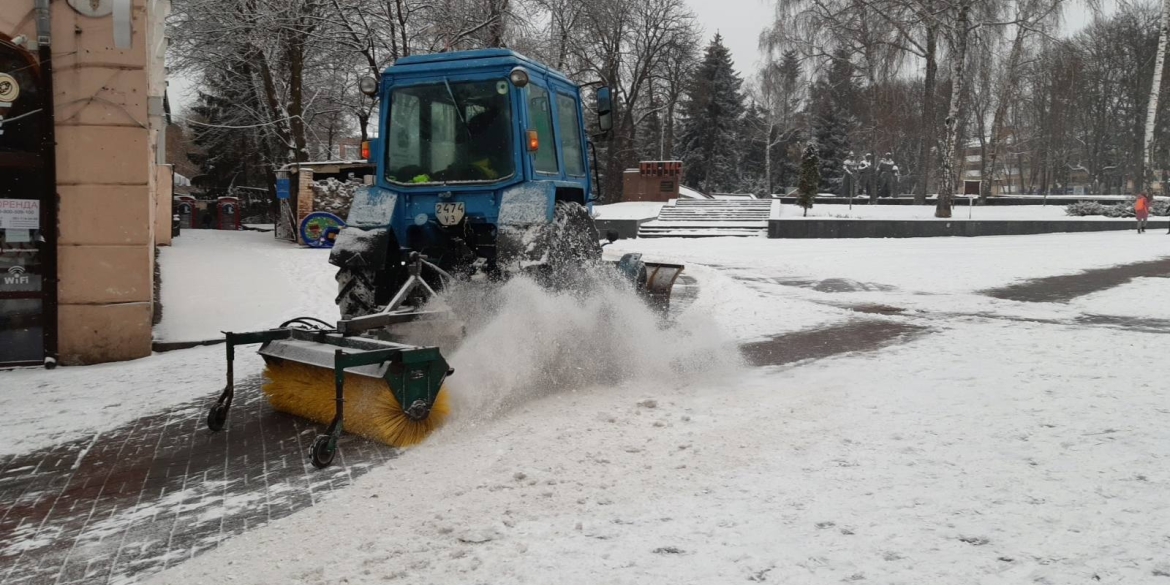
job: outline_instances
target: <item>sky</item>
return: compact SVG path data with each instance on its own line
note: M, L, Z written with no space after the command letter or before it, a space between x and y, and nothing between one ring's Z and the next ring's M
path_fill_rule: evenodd
M736 69L745 80L756 71L759 59L758 38L763 28L772 22L774 13L774 0L686 0L704 30L704 47L717 32L722 34L725 44L731 51Z
M760 59L758 40L760 32L773 21L775 0L686 0L704 30L704 47L717 31L723 35L724 41L732 53L736 69L746 81L758 68ZM1064 34L1076 33L1092 20L1092 13L1083 2L1068 2L1064 11L1063 28ZM1117 0L1100 0L1101 9L1106 15L1116 10Z

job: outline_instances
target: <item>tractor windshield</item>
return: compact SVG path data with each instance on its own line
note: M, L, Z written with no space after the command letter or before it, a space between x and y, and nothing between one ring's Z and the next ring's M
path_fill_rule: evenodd
M502 79L471 82L443 82L435 84L397 88L392 93L388 135L386 143L388 181L401 184L492 182L513 176L512 129L508 82Z

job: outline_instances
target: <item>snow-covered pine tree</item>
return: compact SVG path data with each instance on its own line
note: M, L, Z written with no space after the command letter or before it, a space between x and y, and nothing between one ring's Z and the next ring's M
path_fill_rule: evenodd
M741 120L738 168L738 191L766 196L770 195L766 179L766 166L765 162L768 136L764 110L757 103L752 103L746 108Z
M792 48L784 53L778 67L778 78L781 104L779 110L781 126L774 129L775 136L770 139L773 143L771 154L773 175L772 179L773 191L782 192L778 187L790 187L797 182L799 174L799 162L801 134L797 122L802 94L801 81L801 67L797 51Z
M855 124L852 112L858 98L858 90L855 78L855 69L846 50L838 50L834 54L828 70L813 86L810 104L813 114L813 132L817 142L821 168L821 188L828 192L838 192L844 174L843 162L849 151L850 132Z
M239 84L227 83L220 75L207 75L203 89L199 91L196 103L190 107L190 139L194 147L187 155L190 162L198 166L200 171L193 179L195 186L208 195L216 197L230 195L233 186L265 186L268 182L267 170L271 167L265 155L263 140L258 137L260 130L254 129L239 130L235 126L248 123L247 119L241 120L239 114L242 109L254 110L250 93L239 91Z
M706 49L704 58L693 74L684 96L681 114L681 129L678 140L680 153L684 164L684 184L706 192L733 191L738 185L737 169L739 144L738 133L744 108L741 90L742 80L734 69L730 52L723 42L721 35L717 34Z
M838 193L844 174L843 162L849 151L848 144L848 128L847 123L839 109L829 103L817 117L814 124L814 135L819 146L820 174L820 188L827 192Z
M807 216L807 210L812 208L821 181L820 170L820 163L817 145L811 142L806 146L802 156L800 179L797 194L797 202L804 210L804 216Z

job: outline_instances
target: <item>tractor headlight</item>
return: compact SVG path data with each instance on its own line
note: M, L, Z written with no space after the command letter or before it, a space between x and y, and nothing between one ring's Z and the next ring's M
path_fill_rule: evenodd
M509 75L509 79L512 84L518 88L523 88L529 84L529 75L523 68L514 68Z
M377 93L378 87L377 80L369 75L360 79L358 89L364 94L372 97Z

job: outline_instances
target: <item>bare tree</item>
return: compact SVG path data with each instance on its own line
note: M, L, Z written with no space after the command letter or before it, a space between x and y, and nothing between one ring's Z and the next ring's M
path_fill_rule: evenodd
M943 29L942 15L948 6L944 0L777 0L775 23L765 32L764 41L768 47L797 47L810 59L823 61L830 59L838 47L861 56L870 86L880 83L888 83L905 63L921 61L924 76L921 88L921 115L917 138L918 146L916 165L921 171L916 183L915 194L917 202L924 203L930 182L931 153L936 144L937 124L935 107L939 52L939 37Z
M694 17L683 0L599 0L588 5L581 23L585 29L581 38L590 40L574 46L574 60L579 64L581 77L597 81L613 88L615 96L613 138L604 150L605 186L603 193L619 193L622 170L637 159L639 152L635 139L637 132L652 114L661 111L663 106L648 108L650 85L662 71L671 69L670 60L686 54L677 48L695 45Z
M997 66L993 59L987 66L1000 69L1000 73L983 81L987 85L983 89L988 95L988 101L995 104L990 129L986 135L982 131L979 138L987 142L981 157L981 178L980 199L984 200L991 195L993 177L1000 152L1000 146L1009 107L1019 96L1020 77L1023 71L1023 65L1031 38L1047 36L1049 28L1057 24L1063 0L1020 0L1008 6L1013 17L1009 25L1014 26L1014 34L1006 60ZM987 121L981 118L980 125Z
M788 142L799 133L799 125L797 115L801 107L802 95L799 65L793 52L786 53L783 61L776 61L773 51L767 51L764 65L757 77L757 82L748 91L763 110L762 124L758 131L762 134L764 145L764 187L767 194L775 194L774 176L774 152L777 147Z
M1170 0L1164 0L1161 4L1161 13L1159 31L1159 40L1147 109L1144 135L1141 177L1141 190L1149 192L1151 185L1153 162L1153 151L1151 147L1153 142L1159 102L1167 44L1170 39Z

